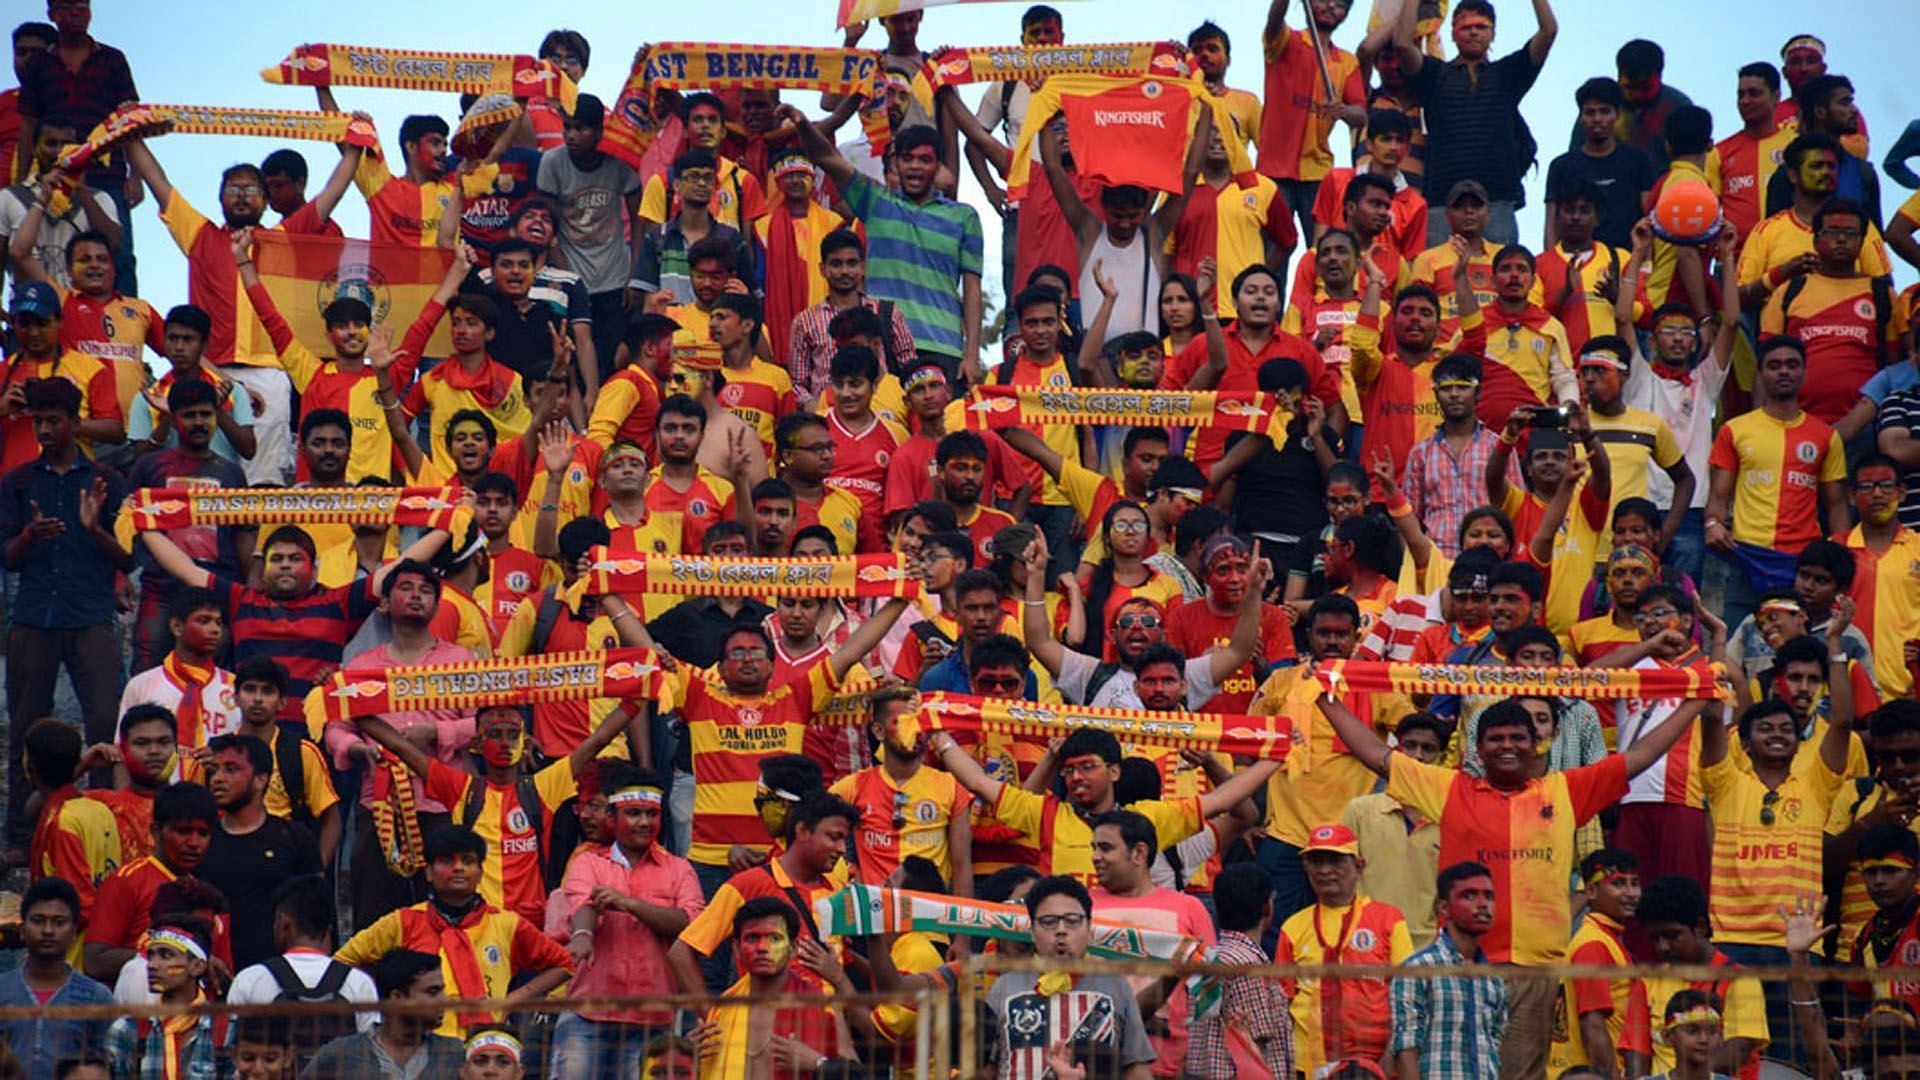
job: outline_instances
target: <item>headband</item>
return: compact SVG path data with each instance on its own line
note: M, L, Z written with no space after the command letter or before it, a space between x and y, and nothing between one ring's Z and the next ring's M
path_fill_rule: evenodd
M1615 566L1636 565L1651 571L1655 565L1655 558L1638 544L1627 544L1613 550L1607 561L1607 569L1610 574Z
M601 459L602 468L608 463L616 459L629 456L638 456L644 461L647 455L643 448L635 444L624 442L616 442L605 451Z
M663 802L663 794L657 787L629 787L608 794L608 804L615 806L636 803L659 805Z
M1625 371L1629 369L1629 364L1613 353L1599 350L1584 352L1579 356L1576 366L1582 367L1589 366L1603 366L1616 371Z
M1781 50L1781 54L1783 61L1789 52L1798 48L1804 48L1811 49L1823 57L1826 50L1825 43L1817 37L1809 34L1804 34L1791 37Z
M1606 884L1633 872L1610 866L1597 867L1587 878L1587 885L1592 886Z
M675 343L671 346L671 360L675 363L682 363L698 370L719 370L723 359L720 347L708 340L707 342Z
M1435 389L1450 387L1477 387L1481 384L1479 380L1460 375L1451 375L1433 380L1432 385Z
M1763 602L1759 605L1758 612L1763 613L1772 612L1781 614L1806 615L1805 608L1796 600L1784 598L1775 598Z
M1451 24L1456 27L1467 25L1471 22L1489 26L1493 26L1493 21L1483 13L1469 10L1461 12L1457 10Z
M1663 1029L1669 1031L1677 1027L1689 1024L1703 1023L1719 1026L1722 1020L1721 1014L1710 1006L1702 1004L1693 1006L1681 1012L1670 1015L1664 1020Z
M168 928L157 928L149 931L147 943L149 949L156 945L168 945L196 959L204 961L208 959L207 950L190 935Z
M1869 860L1864 860L1859 864L1862 870L1878 868L1887 869L1912 870L1916 868L1916 862L1909 856L1900 852L1892 852Z
M504 1031L483 1031L472 1036L466 1042L466 1060L470 1062L478 1055L487 1050L499 1050L507 1054L517 1065L522 1061L522 1045L518 1039Z
M810 160L803 156L792 155L783 158L773 167L772 174L776 179L795 173L802 173L812 177L814 168Z
M762 782L757 785L757 795L768 795L790 803L797 803L801 801L801 796L785 790L771 787Z
M937 364L927 363L912 370L906 377L903 383L903 389L909 391L923 384L936 381L945 382L947 378L944 369Z
M905 92L911 92L911 84L904 76L890 70L882 72L879 81L882 87L889 90L899 90Z

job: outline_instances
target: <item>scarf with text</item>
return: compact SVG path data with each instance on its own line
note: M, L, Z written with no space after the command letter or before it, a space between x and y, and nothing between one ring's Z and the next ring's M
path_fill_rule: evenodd
M174 530L192 527L274 524L311 525L391 525L437 529L460 535L472 518L472 510L458 501L457 489L451 487L355 488L208 489L144 488L133 491L115 524L124 544L137 532Z
M974 388L966 398L948 407L948 428L987 431L1010 427L1034 428L1043 426L1134 425L1193 428L1207 427L1264 434L1279 448L1285 445L1292 414L1281 409L1271 393L1062 388L1031 386L987 385Z
M1290 748L1292 722L1289 718L1048 705L1012 700L937 692L922 696L919 709L898 717L900 744L910 746L922 731L1000 735L1041 743L1085 727L1108 731L1130 746L1215 751L1237 756L1284 761Z
M803 559L786 558L754 559L654 555L596 547L589 550L590 569L570 588L573 596L642 594L689 596L731 596L761 598L793 596L850 599L919 598L923 583L909 568L905 557L894 553Z
M345 722L386 713L431 710L469 711L488 707L609 698L659 700L668 677L653 649L619 648L602 651L582 651L359 671L341 671L313 688L303 702L309 731L320 732L328 722Z
M815 901L815 918L825 936L848 937L913 932L949 937L963 935L1018 942L1032 941L1028 913L1023 906L851 883L836 893ZM1120 960L1182 962L1199 957L1205 947L1199 940L1177 933L1146 928L1105 918L1096 913L1091 922L1092 938L1089 956Z
M986 47L947 47L932 54L926 65L934 88L980 83L1040 79L1055 75L1102 75L1112 77L1156 77L1182 79L1189 75L1186 48L1174 42L1131 42L1127 43Z
M319 111L217 106L142 104L116 109L81 141L62 150L58 168L68 175L82 172L117 144L131 137L149 138L163 134L207 134L318 141L351 145L370 149L377 148L378 138L373 124L346 114Z
M410 878L426 868L424 840L417 812L412 783L402 763L389 751L381 749L381 762L373 768L370 777L370 811L383 858L392 872L403 878Z
M1324 663L1313 672L1329 693L1468 694L1510 696L1530 694L1590 700L1730 699L1731 691L1719 666L1707 668L1697 666L1645 669L1556 667L1538 668L1476 666L1461 664L1425 664L1344 660Z
M267 83L315 87L360 86L391 89L483 94L498 92L522 99L557 101L564 111L572 113L578 92L571 78L550 62L525 55L454 52L311 43L297 46L283 61L260 72Z
M1017 139L1006 182L1009 201L1023 201L1032 178L1038 134L1059 112L1067 112L1075 175L1114 186L1131 184L1177 195L1187 185L1184 168L1198 110L1210 108L1215 129L1226 133L1235 129L1224 98L1208 93L1197 71L1187 78L1121 77L1087 74L1053 76L1033 92ZM1229 169L1239 187L1251 187L1257 179L1241 139L1225 138Z
M683 42L664 42L639 49L627 80L606 119L600 148L637 169L646 150L661 129L655 109L656 90L676 90L797 89L839 95L857 95L869 101L884 100L880 82L884 73L879 52L863 49ZM861 110L861 121L876 156L883 154L891 135L884 109Z

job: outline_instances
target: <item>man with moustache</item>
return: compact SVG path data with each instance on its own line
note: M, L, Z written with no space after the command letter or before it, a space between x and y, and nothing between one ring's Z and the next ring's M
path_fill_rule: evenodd
M288 877L320 873L323 869L314 837L304 828L265 812L264 795L272 775L273 764L270 746L252 735L222 735L208 741L208 784L221 814L197 874L229 898L234 970L261 963L278 954L273 935L275 889Z

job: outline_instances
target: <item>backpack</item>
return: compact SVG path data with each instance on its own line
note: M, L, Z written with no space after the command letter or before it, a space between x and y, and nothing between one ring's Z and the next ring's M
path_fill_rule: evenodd
M345 982L354 970L350 965L328 958L328 968L316 983L309 985L303 981L285 955L277 955L263 963L279 989L273 1003L320 1003L349 1001L342 992ZM302 1063L321 1045L330 1040L354 1032L357 1018L351 1013L341 1012L290 1017L291 1040Z
M1893 302L1890 279L1883 275L1869 279L1876 326L1873 344L1876 355L1876 366L1884 366L1884 345L1886 334L1893 310ZM1797 297L1804 290L1808 278L1805 274L1794 277L1785 287L1781 308L1783 322Z
M1090 705L1104 686L1123 670L1122 665L1109 661L1101 661L1096 666L1095 670L1089 678L1084 699L1085 703Z
M564 603L560 598L560 585L551 585L544 589L541 593L530 645L529 652L536 654L545 651L552 632L562 613Z

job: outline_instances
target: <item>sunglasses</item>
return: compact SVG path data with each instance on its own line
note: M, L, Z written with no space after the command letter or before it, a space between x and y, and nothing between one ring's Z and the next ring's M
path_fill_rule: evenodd
M1759 818L1762 825L1770 827L1775 824L1777 817L1775 806L1780 800L1781 796L1778 791L1768 790L1763 797Z
M1024 687L1024 680L1016 677L989 677L975 676L972 680L972 685L980 691L1001 694L1018 694Z
M906 818L905 811L909 797L904 791L895 791L893 798L893 808L891 822L891 827L897 832L903 829L906 824Z
M1146 614L1122 614L1115 619L1115 626L1119 629L1131 629L1137 627L1145 629L1154 629L1161 626L1161 620L1158 615Z

